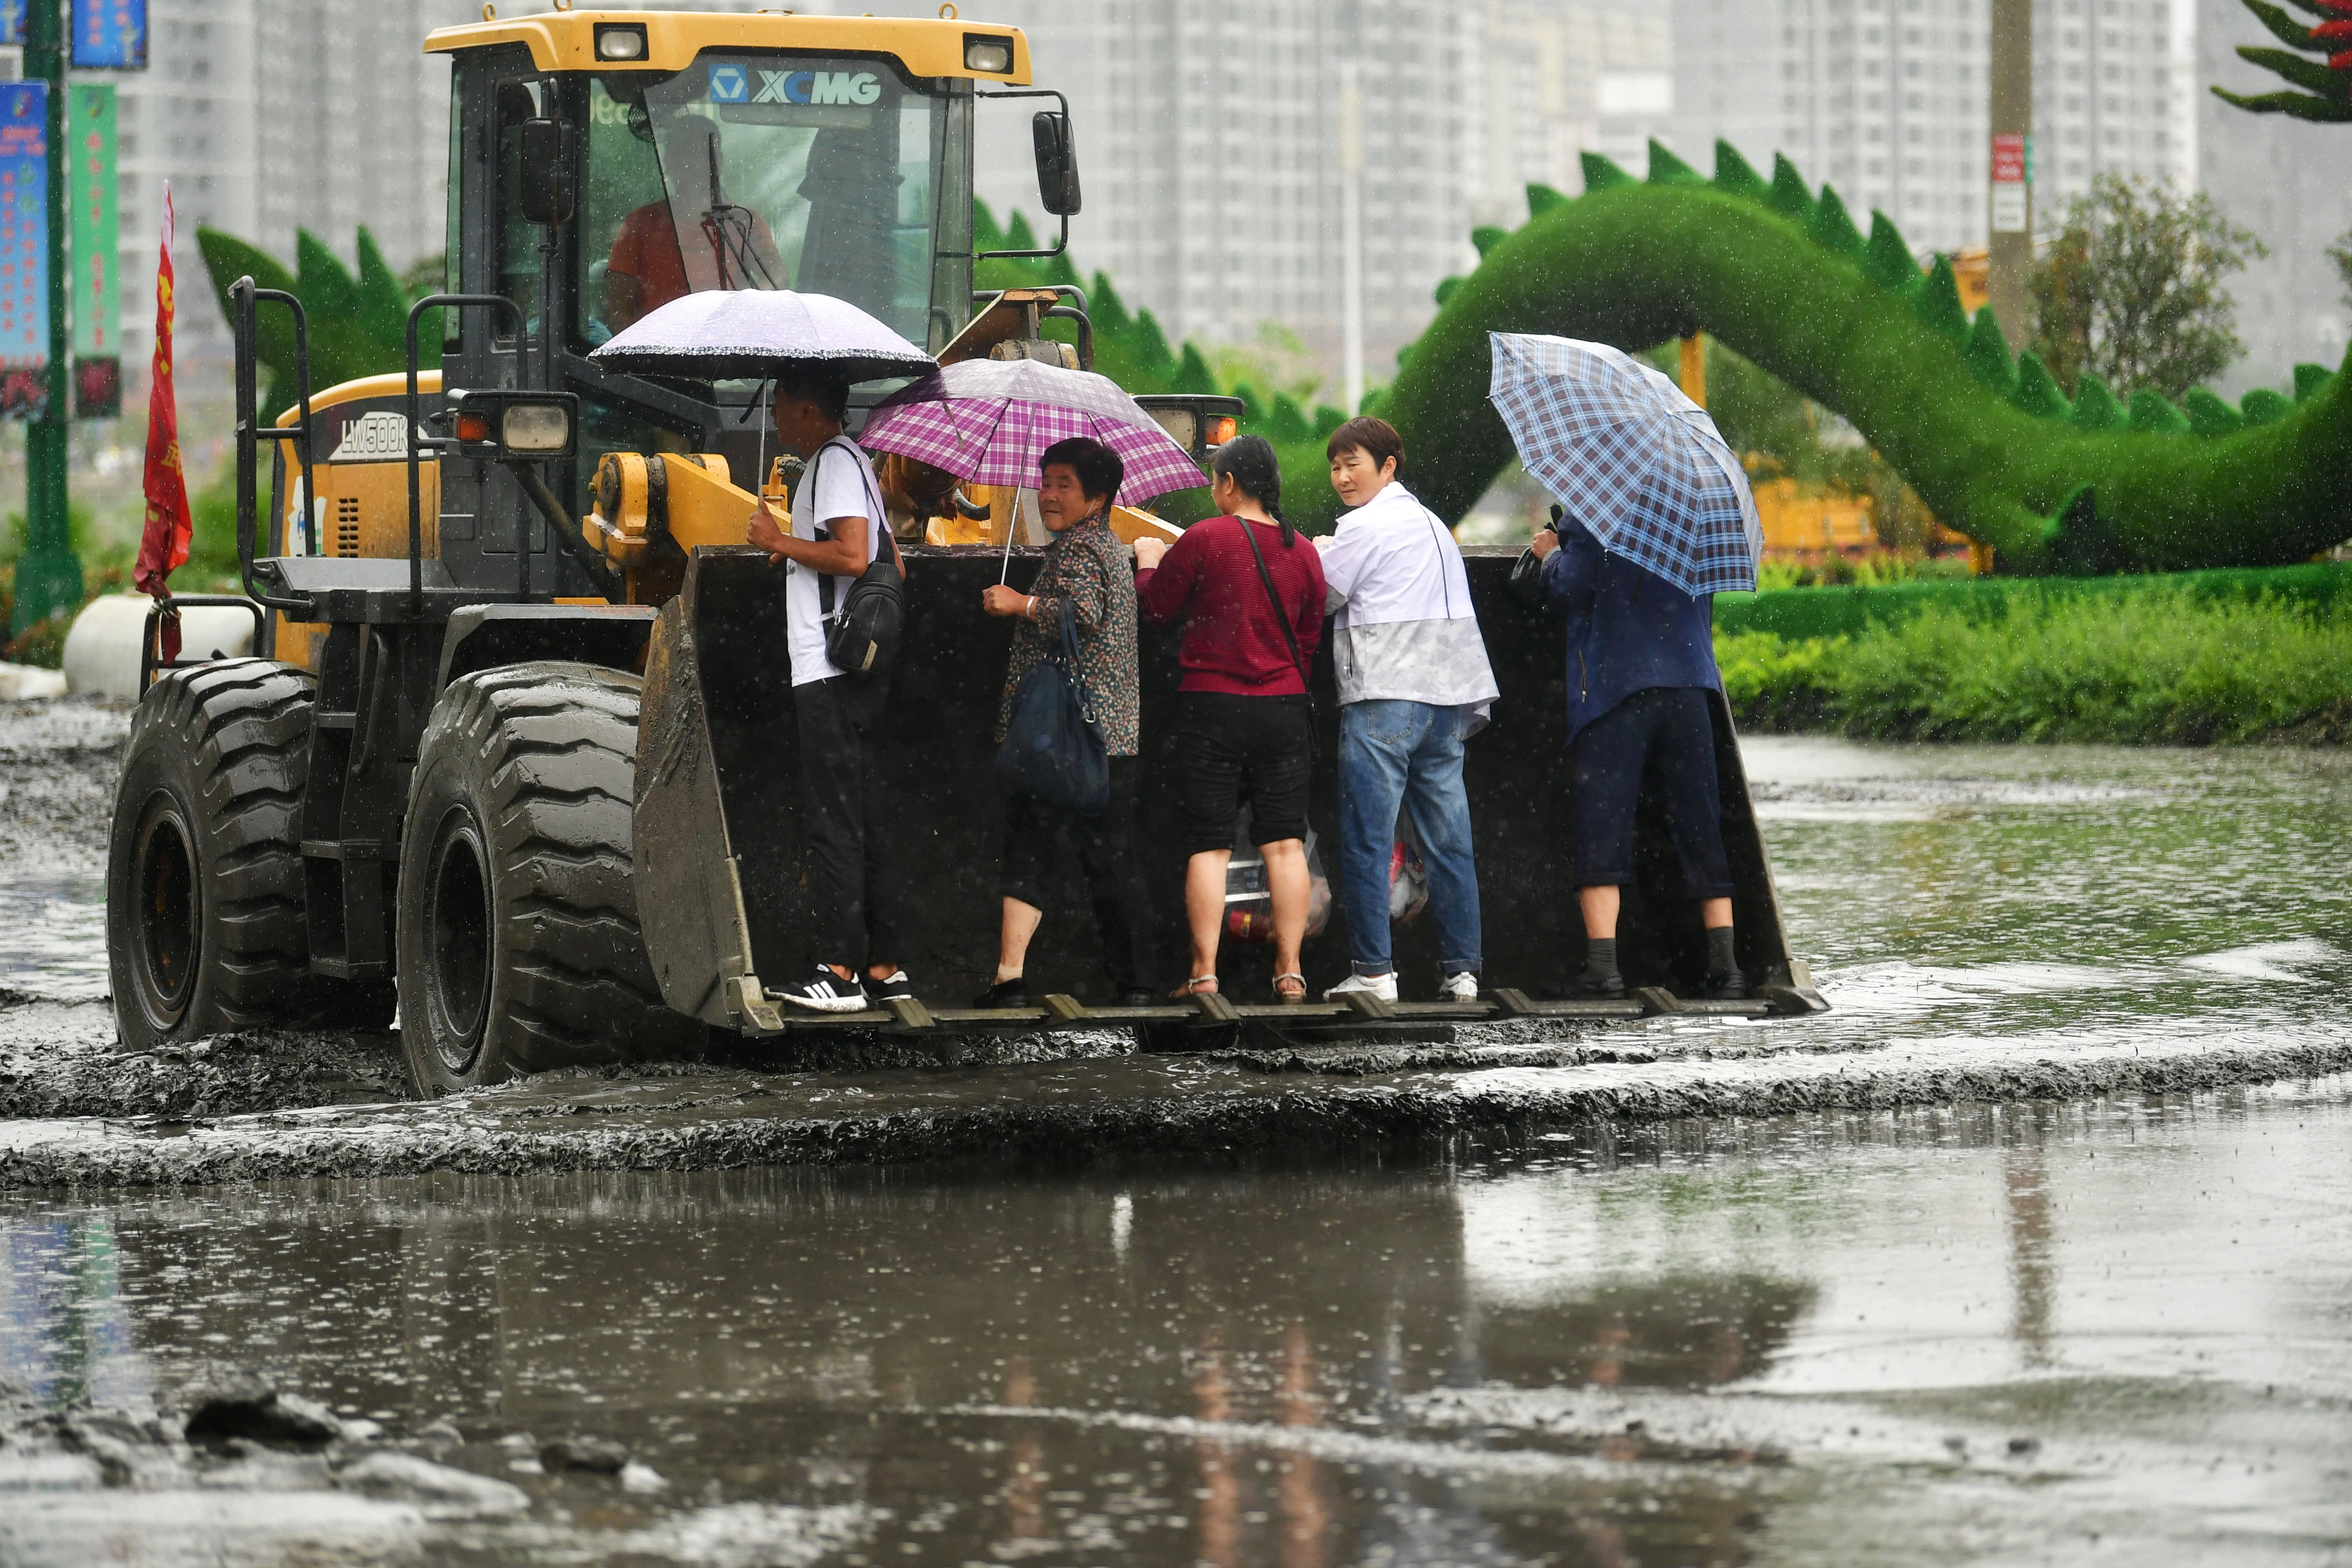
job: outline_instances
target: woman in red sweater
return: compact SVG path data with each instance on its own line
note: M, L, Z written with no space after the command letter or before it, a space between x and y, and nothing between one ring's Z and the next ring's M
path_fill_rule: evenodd
M1307 793L1314 750L1307 679L1325 615L1326 585L1318 552L1281 518L1279 471L1274 450L1262 437L1244 436L1221 447L1212 464L1213 499L1222 515L1192 525L1173 545L1139 540L1138 607L1149 622L1160 625L1182 616L1179 725L1175 742L1188 860L1186 903L1192 949L1191 977L1178 996L1217 992L1216 954L1224 912L1226 876L1241 800L1249 800L1255 836L1266 865L1276 948L1276 997L1286 1004L1306 1000L1300 953L1309 907L1309 879L1304 847Z

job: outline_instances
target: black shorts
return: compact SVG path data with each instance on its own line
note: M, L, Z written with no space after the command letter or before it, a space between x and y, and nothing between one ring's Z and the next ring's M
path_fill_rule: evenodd
M1679 865L1685 896L1695 900L1730 896L1734 890L1721 834L1720 804L1709 693L1705 688L1651 688L1633 694L1578 733L1570 748L1571 806L1575 836L1574 886L1622 886L1633 882L1637 803L1645 777L1658 791Z
M1258 697L1192 691L1180 693L1179 720L1173 744L1187 855L1233 847L1240 806L1245 798L1252 809L1251 839L1259 845L1305 837L1307 830L1307 793L1312 763L1312 726L1307 697L1300 695Z

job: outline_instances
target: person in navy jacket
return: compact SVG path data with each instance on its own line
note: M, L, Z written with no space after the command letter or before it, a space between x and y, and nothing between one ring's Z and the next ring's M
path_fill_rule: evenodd
M1722 689L1712 642L1711 595L1689 595L1622 555L1612 554L1591 533L1555 506L1552 523L1534 537L1546 603L1567 613L1567 721L1575 830L1574 879L1587 937L1587 967L1566 993L1579 998L1623 997L1627 990L1615 953L1621 889L1633 879L1636 801L1645 776L1660 788L1685 895L1697 902L1709 952L1706 995L1726 999L1747 994L1734 953L1731 877L1723 843L1709 692Z

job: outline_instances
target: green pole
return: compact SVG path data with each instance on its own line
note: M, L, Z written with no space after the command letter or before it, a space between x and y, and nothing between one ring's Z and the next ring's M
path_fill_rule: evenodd
M47 179L48 342L45 405L41 416L26 427L28 545L17 564L11 635L18 637L55 615L70 612L81 603L84 586L81 565L73 551L68 518L68 266L67 253L68 191L66 68L68 56L62 0L34 0L27 11L25 63L26 77L47 82L45 138Z

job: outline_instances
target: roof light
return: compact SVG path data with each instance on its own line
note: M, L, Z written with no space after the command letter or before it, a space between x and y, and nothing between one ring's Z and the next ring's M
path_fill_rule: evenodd
M634 61L646 59L647 53L647 42L645 29L639 25L599 25L595 30L595 52L599 59L612 61Z
M964 62L968 69L981 73L1008 75L1013 70L1013 41L1005 36L969 35L965 37Z

